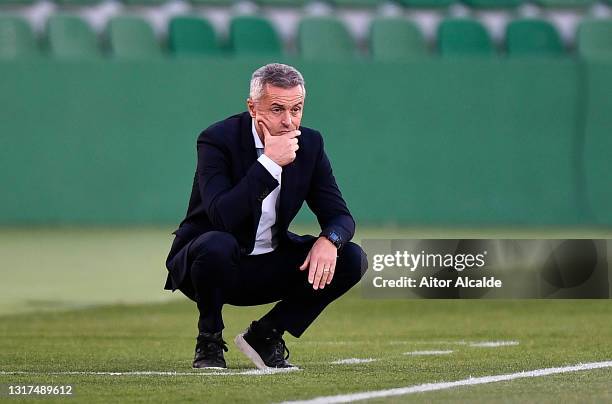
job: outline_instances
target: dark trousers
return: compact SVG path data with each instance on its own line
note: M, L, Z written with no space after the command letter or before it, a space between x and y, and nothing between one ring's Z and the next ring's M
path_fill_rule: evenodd
M239 245L231 233L212 231L201 235L184 246L176 255L185 254L186 262L189 270L178 289L196 302L200 315L198 325L200 331L213 332L221 331L224 327L222 316L222 308L224 304L247 306L278 302L262 319L277 329L288 332L298 338L324 309L330 303L346 292L360 280L367 268L367 259L364 252L358 245L351 242L347 243L339 251L333 281L322 289L315 290L308 282L308 269L300 271L298 267L303 263L315 240L302 243L288 242L280 245L272 252L259 255L241 255Z

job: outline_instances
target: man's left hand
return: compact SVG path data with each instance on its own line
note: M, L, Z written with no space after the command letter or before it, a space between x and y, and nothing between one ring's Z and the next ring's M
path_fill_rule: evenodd
M333 278L336 264L337 254L337 249L326 237L319 237L308 254L304 262L299 268L302 271L309 267L308 281L313 285L313 289L317 290L318 288L323 289L325 285L331 283Z

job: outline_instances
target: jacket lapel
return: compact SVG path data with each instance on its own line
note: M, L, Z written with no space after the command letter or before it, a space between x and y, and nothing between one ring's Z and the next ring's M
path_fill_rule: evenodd
M257 158L257 153L252 132L252 118L248 112L244 112L241 117L240 132L240 140L241 144L240 146L241 160L243 165L242 170L242 175L244 176L248 170L255 162ZM261 205L256 205L253 213L251 229L249 235L254 242L261 215ZM252 245L248 248L252 248Z
M289 224L289 216L295 202L294 200L296 196L296 189L298 182L300 149L298 149L295 160L291 163L283 167L281 178L281 189L279 198L280 198L279 208L277 214L278 215L277 220L282 229L286 229Z
M246 172L257 159L257 152L255 147L255 143L253 138L252 131L251 123L252 119L248 112L244 112L241 117L240 132L241 150L241 154L243 166L243 176Z

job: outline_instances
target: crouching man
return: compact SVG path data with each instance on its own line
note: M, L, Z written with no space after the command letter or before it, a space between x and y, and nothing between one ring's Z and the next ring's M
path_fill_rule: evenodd
M289 368L289 352L282 337L285 331L299 338L326 306L357 284L366 271L367 259L362 249L350 241L354 234L355 224L333 176L331 165L324 149L322 136L318 131L300 126L306 93L303 77L295 68L281 64L269 64L253 72L247 104L248 111L217 122L202 132L197 140L197 166L187 213L179 227L166 262L169 272L165 289L180 290L197 304L200 316L193 368L227 368L223 353L228 348L222 337L223 328L222 309L224 304L247 306L278 302L271 310L235 338L236 346L259 368ZM322 230L318 236L297 236L287 229L305 200L317 218Z

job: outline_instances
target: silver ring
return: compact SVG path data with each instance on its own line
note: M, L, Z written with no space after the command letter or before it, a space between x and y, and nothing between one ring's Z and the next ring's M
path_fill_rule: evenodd
M330 269L328 268L323 268L323 272L326 273L330 272Z

